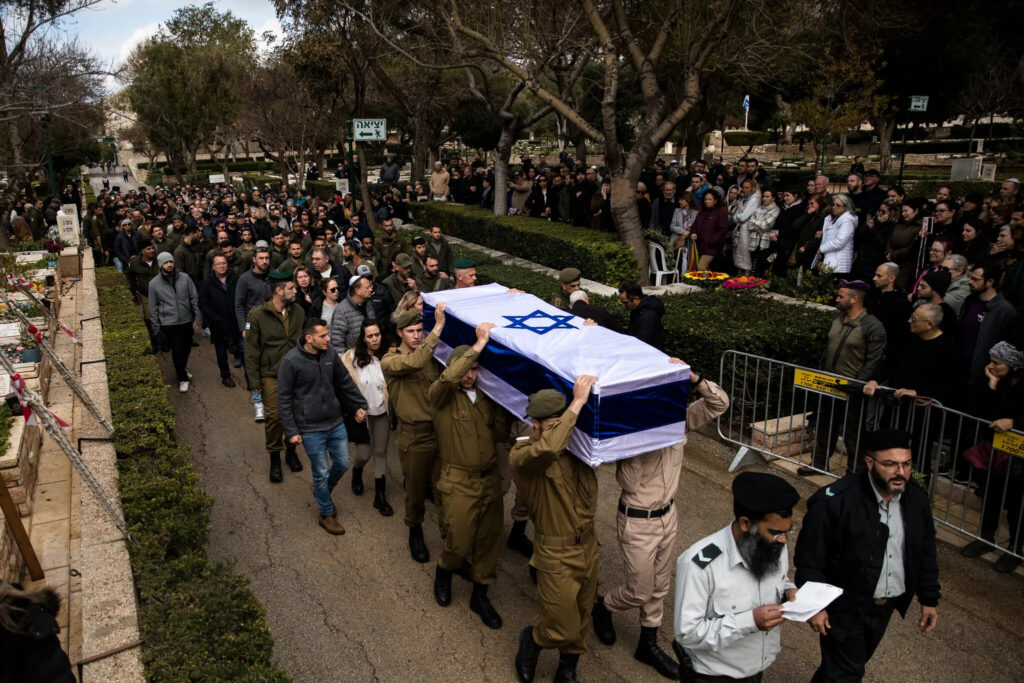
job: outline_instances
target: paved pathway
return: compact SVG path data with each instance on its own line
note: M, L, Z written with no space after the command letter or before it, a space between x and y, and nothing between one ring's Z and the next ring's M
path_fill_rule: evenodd
M500 631L488 630L468 609L469 585L455 578L453 605L440 609L432 597L433 563L418 565L409 558L401 513L383 519L372 508L372 480L362 498L351 495L348 474L333 495L347 534L332 538L318 527L308 467L299 475L286 471L284 484L269 484L262 427L252 422L252 407L242 386L229 390L220 385L211 344L205 338L192 354L193 388L188 394L170 393L176 409L179 442L190 445L203 487L215 497L209 550L214 558L234 562L266 607L278 665L298 681L515 681L512 661L520 628L536 620L540 607L523 558L503 549L492 597L506 624ZM996 574L988 564L965 560L945 544L939 550L943 594L938 631L926 637L916 631L917 605L904 622L896 617L868 670L867 681L983 680L989 683L1024 680L1024 582L1021 577ZM732 515L726 449L711 439L694 434L687 449L688 459L676 503L681 515L678 551L726 524ZM664 681L631 657L640 630L635 613L615 616L620 641L610 649L589 636L589 652L580 660L580 676L583 681ZM783 627L783 651L765 681L807 681L818 662L817 640L806 626L786 623ZM599 469L600 495L596 529L601 543L601 592L618 580L622 565L614 534L616 487L611 466ZM400 469L393 446L389 458L389 498L398 511L401 507ZM551 680L558 658L552 651L543 653L536 680ZM432 508L425 529L433 561L440 545ZM671 620L662 626L660 641L667 648L671 638ZM166 378L173 376L166 353L161 360ZM801 481L797 484L805 498L813 490ZM666 614L671 614L674 591L667 598Z

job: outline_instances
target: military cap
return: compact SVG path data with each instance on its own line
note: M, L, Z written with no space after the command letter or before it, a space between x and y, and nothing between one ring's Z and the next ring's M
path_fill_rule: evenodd
M426 240L421 236L414 236L411 242L412 246L426 245Z
M471 259L458 259L453 262L454 269L461 269L476 268L476 262Z
M463 355L467 352L471 350L472 347L468 345L460 345L453 349L450 354L448 358L447 363L449 366L457 360Z
M396 254L393 260L399 266L404 268L411 266L413 262L411 257L406 252L400 252Z
M775 475L767 473L746 471L737 475L733 481L732 488L734 499L737 505L743 509L755 514L764 514L791 509L800 499L799 494L793 486L785 480Z
M562 269L559 273L559 280L563 283L570 283L581 279L581 272L578 268L572 267Z
M291 273L273 270L268 273L268 279L273 282L285 282L290 281L293 277Z
M404 312L397 317L396 324L396 329L403 329L411 325L422 322L422 317L419 311L413 309Z
M566 400L564 395L560 392L554 389L543 389L529 396L528 405L526 410L527 416L537 419L543 419L560 416L566 407Z
M911 436L907 431L891 428L884 428L877 430L864 433L864 446L867 450L872 452L881 451L892 449L910 449L911 445Z

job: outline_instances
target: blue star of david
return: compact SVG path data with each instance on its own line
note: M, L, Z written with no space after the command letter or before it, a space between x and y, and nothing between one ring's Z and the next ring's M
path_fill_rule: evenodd
M552 315L536 309L535 311L526 315L516 316L502 316L512 322L504 327L511 329L525 329L541 335L545 334L550 331L558 329L578 329L570 323L574 316L570 315ZM526 323L532 320L550 320L551 324L547 326L537 326L527 325Z

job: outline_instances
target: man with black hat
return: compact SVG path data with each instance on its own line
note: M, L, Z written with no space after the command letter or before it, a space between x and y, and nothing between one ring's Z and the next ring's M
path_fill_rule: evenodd
M436 487L440 472L440 462L437 458L437 438L434 426L431 406L428 400L428 389L441 376L432 357L445 323L445 305L442 301L435 310L435 326L424 339L422 318L418 310L412 309L401 314L396 321L396 329L401 342L399 347L390 349L380 363L387 385L391 412L399 419L399 431L397 445L405 482L405 522L409 529L409 545L412 558L419 563L426 563L430 558L423 536L422 525L428 493L433 487L435 504L440 507L441 499ZM439 522L443 529L443 518L439 514Z
M277 483L282 482L281 451L285 449L284 432L277 405L277 375L282 358L298 343L305 319L305 310L295 302L296 284L289 274L272 270L267 277L271 294L270 298L248 311L244 327L245 365L248 384L254 392L259 391L259 404L263 409L266 447L270 458L270 482ZM297 458L294 445L288 444L286 454L287 463L293 472L300 472L303 466Z
M669 592L678 526L678 514L673 507L673 500L679 485L684 458L684 442L616 462L616 479L622 489L618 505L617 527L620 546L625 560L623 581L597 598L592 615L595 633L604 644L613 645L616 636L611 613L639 608L641 632L634 656L639 661L655 668L661 675L676 680L679 676L678 664L658 646L657 636L663 617L664 597ZM717 385L691 369L690 392L698 395L686 407L686 432L698 429L723 413L729 406L728 395ZM670 363L683 363L678 358L671 358Z
M762 472L742 472L732 481L734 520L723 529L695 543L679 557L677 564L674 633L674 647L685 669L690 666L694 677L686 679L701 682L734 680L757 683L780 651L780 626L784 619L780 602L795 599L796 587L788 578L788 556L786 544L793 527L792 510L800 498L793 486L780 477Z
M159 274L159 266L156 260L155 248L149 240L142 240L140 253L131 257L126 272L130 290L142 307L143 315L150 337L152 352L157 353L161 347L158 337L155 333L150 320L149 309L148 286L150 281Z
M441 463L441 473L437 488L443 492L443 514L447 531L435 574L434 593L437 603L443 607L451 604L451 574L461 568L465 560L471 560L472 595L469 606L489 628L500 629L503 621L488 599L488 587L496 578L495 570L503 526L502 492L495 450L495 433L507 430L505 418L507 414L477 388L478 360L488 341L494 324L484 322L476 327L476 341L473 346L461 345L452 350L447 360L448 367L430 387L427 398L431 404Z
M575 681L579 657L586 649L586 635L597 590L598 555L593 521L596 510L598 486L594 470L567 450L578 416L587 402L597 377L581 374L574 383L572 403L566 408L565 396L556 389L544 389L529 396L526 412L534 424L530 437L522 437L510 453L510 464L517 488L526 504L535 528L534 553L529 564L537 570L537 585L544 613L539 623L522 629L515 664L519 681L532 682L540 651L546 648L559 649L560 657L554 681Z
M876 377L886 349L887 339L885 329L879 320L866 312L864 301L870 286L859 280L841 280L836 300L837 313L829 330L826 350L820 367L827 372L862 382L866 382ZM817 403L815 419L816 438L811 467L801 466L797 472L802 476L811 476L829 468L829 460L838 437L842 435L847 457L846 472L852 471L856 466L859 437L862 392L858 389L836 398L824 397Z
M915 593L921 605L920 629L924 634L932 631L938 622L937 605L940 597L934 523L927 493L912 478L911 434L900 430L885 429L865 434L866 468L817 491L810 499L795 553L796 583L821 582L843 588L843 594L809 621L812 629L820 635L821 663L812 680L816 682L862 680L866 665L884 635L894 609L904 618Z
M557 308L564 311L569 311L571 306L569 299L572 293L580 289L581 285L581 272L578 268L572 267L561 269L558 276L560 289L560 293L550 302Z

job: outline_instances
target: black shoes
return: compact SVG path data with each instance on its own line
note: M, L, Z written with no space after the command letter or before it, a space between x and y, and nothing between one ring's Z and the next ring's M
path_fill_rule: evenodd
M604 644L609 646L614 644L616 640L616 634L613 623L611 612L605 607L602 596L598 596L596 601L592 610L592 622L595 633L600 641Z
M470 607L471 611L479 615L484 625L492 629L500 629L502 626L502 620L500 616L493 607L487 596L488 586L484 584L477 584L475 582L470 602ZM449 590L450 588L450 578L451 574L449 572Z
M373 507L378 510L382 516L391 516L395 513L386 498L386 477L380 477L374 479L375 489L375 495L373 503ZM362 491L362 486L360 480L360 494Z
M538 658L542 648L534 642L533 635L533 626L526 626L521 632L519 639L519 645L515 660L515 668L518 680L522 683L532 683L534 676Z
M351 487L353 494L358 496L364 494L364 487L362 479L363 469L362 467L353 467L352 470Z
M981 540L974 540L959 551L961 555L967 558L974 559L988 552L992 549L992 544Z
M514 522L506 544L508 548L516 551L528 558L532 557L533 551L533 543L526 537L525 532L526 521L522 520Z
M654 668L661 676L674 680L679 680L679 664L659 647L657 641L658 627L641 627L641 632L637 648L634 655L635 659Z
M560 653L559 664L553 679L554 683L577 683L578 679L576 673L576 669L579 658L579 654L574 654Z
M295 446L286 447L285 461L292 472L298 472L302 471L303 467L296 454Z
M1012 573L1017 567L1021 565L1022 560L1014 556L1004 552L996 561L993 568L996 572L1005 573Z
M279 451L270 452L270 465L269 478L272 483L280 483L282 479L281 457Z
M429 561L429 553L424 541L422 527L420 524L409 528L409 546L411 555L414 560L419 563L425 563Z
M450 605L451 601L451 584L452 572L444 569L437 565L436 567L434 585L434 594L436 602L439 606L446 607Z

